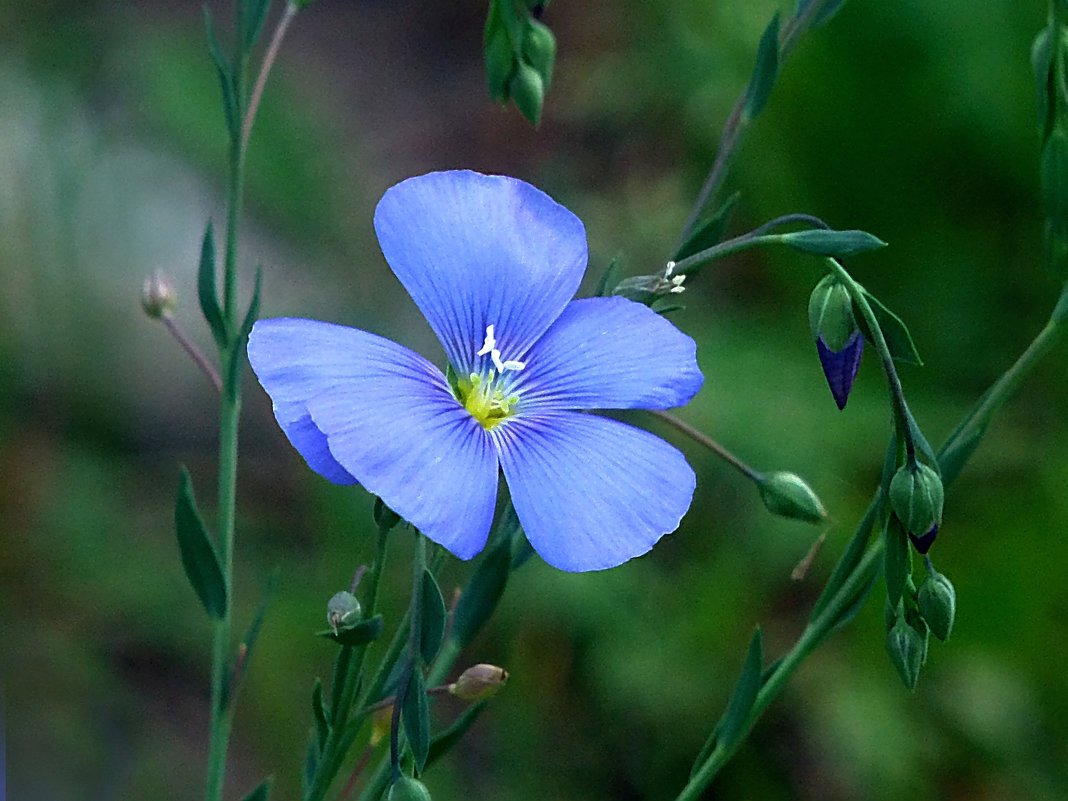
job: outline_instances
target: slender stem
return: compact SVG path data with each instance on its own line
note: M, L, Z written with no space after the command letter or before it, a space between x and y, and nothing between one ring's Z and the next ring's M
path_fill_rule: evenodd
M751 480L755 482L760 482L762 478L761 474L754 470L734 455L712 438L675 416L665 411L651 410L651 414L711 451Z
M222 383L219 373L203 352L199 348L186 334L171 313L164 313L160 318L164 325L178 343L207 377L219 393L222 389Z
M242 126L241 134L242 148L246 148L253 123L259 107L268 76L275 61L285 34L300 8L291 0L286 5L283 14L276 27L265 53L261 67L253 88Z

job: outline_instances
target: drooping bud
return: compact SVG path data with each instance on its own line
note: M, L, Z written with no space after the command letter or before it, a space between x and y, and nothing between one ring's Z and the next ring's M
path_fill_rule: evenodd
M942 518L944 494L941 479L933 469L921 463L915 462L901 467L894 476L889 487L890 504L913 544L920 553L926 553L934 542Z
M341 591L334 594L328 602L327 617L328 624L336 635L339 630L343 630L353 627L361 622L361 606L357 598L351 593L347 591Z
M431 801L431 796L426 786L418 780L411 777L403 776L392 784L386 797L388 801Z
M813 523L820 523L826 519L827 513L819 498L803 479L791 472L779 471L763 476L758 485L762 500L767 509L778 516Z
M817 285L810 296L809 307L810 328L816 342L819 359L833 397L839 409L844 409L858 370L864 347L864 340L853 314L852 301L846 288L835 275L827 275Z
M536 70L541 77L545 88L550 87L556 51L556 44L554 35L546 25L534 19L529 19L523 37L522 50L524 58L528 64Z
M949 637L955 620L955 590L949 579L932 569L918 588L917 603L920 613L934 635L941 641L946 641Z
M159 270L152 275L146 278L142 286L141 299L142 308L148 317L158 319L170 314L177 305L177 292L169 277Z
M519 60L509 82L509 92L514 102L521 112L535 127L540 123L546 86L543 77L535 68Z
M450 694L467 701L479 701L491 697L499 691L508 680L508 672L499 667L484 663L475 665L465 670L449 688Z
M906 687L911 690L916 687L925 656L925 639L923 635L907 623L903 618L899 617L888 633L886 644L891 661L901 677Z

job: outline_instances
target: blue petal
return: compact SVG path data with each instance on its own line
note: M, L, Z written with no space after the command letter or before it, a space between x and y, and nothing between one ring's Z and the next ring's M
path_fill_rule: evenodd
M546 562L563 570L577 572L613 567L648 551L662 536L675 530L691 502L696 478L681 452L653 435L612 420L576 412L548 411L512 418L492 430L516 511L529 541Z
M312 470L334 483L342 485L355 484L356 480L335 460L330 452L325 434L316 427L304 405L297 403L274 403L275 417L286 436Z
M816 341L818 355L829 387L839 410L843 410L846 404L857 374L864 348L864 339L859 331L854 331L840 351L830 350L821 334Z
M409 179L387 190L375 211L375 227L385 259L430 323L441 342L452 365L463 374L489 365L490 356L475 356L485 340L487 326L494 325L497 345L504 360L521 359L526 350L554 322L577 289L586 266L587 252L585 230L580 220L539 190L520 180L465 171L433 173Z
M512 390L521 400L520 410L551 409L665 409L687 403L703 384L703 378L695 358L696 346L693 340L664 318L643 305L620 297L581 299L571 302L560 317L526 355L526 367L517 375Z
M422 357L390 341L359 330L308 320L276 319L257 322L249 339L249 359L261 383L271 396L287 434L312 466L324 438L333 463L431 538L461 558L470 558L483 548L491 522L496 498L498 463L487 433L454 399L440 371Z

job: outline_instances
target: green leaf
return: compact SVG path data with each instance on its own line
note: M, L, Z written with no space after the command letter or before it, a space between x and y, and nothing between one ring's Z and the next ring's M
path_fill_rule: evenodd
M886 246L885 242L871 234L860 230L835 230L811 229L781 235L780 241L784 244L806 253L835 258L843 258L878 249Z
M182 466L175 512L175 525L183 564L187 576L208 614L217 619L223 618L227 610L227 591L215 547L208 534L195 502L191 480L188 471Z
M243 7L244 37L246 52L250 51L261 34L270 5L270 0L241 0Z
M965 438L960 439L958 431L947 441L947 445L940 451L937 462L944 485L948 486L955 480L968 460L980 444L987 429L986 424L978 427Z
M430 744L426 765L431 765L457 743L474 723L489 701L481 701L466 707L447 728L433 737Z
M402 707L402 716L404 728L416 765L417 772L421 773L425 766L429 752L430 732L429 707L424 679L421 671L414 665L405 689Z
M883 507L883 501L878 501L871 504L859 524L845 552L836 565L810 615L810 621L815 620L846 581L863 557L875 526Z
M273 777L269 777L252 791L244 797L243 801L267 801L273 781Z
M312 706L316 729L316 740L319 753L321 754L330 732L330 726L324 706L323 693L323 688L321 680L317 678L313 686L312 701Z
M515 52L506 27L501 17L498 5L499 0L491 0L483 36L483 53L489 93L494 102L507 102L509 95L509 83L516 66Z
M429 664L437 653L441 645L444 635L447 614L444 600L438 584L430 571L425 569L423 576L421 620L421 645L420 649L423 661Z
M813 29L820 27L828 23L840 10L845 4L846 0L828 0L822 9L816 14L811 23Z
M718 742L727 748L732 747L745 732L745 725L756 699L762 683L763 654L761 629L757 628L751 640L743 668L725 713L717 727L718 733Z
M276 569L269 578L259 605L241 642L244 653L243 657L236 666L224 692L222 705L224 709L234 702L234 698L229 695L231 687L235 695L242 685L242 681L250 663L252 654L269 605L273 599L277 582L278 570Z
M922 366L923 363L907 328L900 318L891 311L865 289L864 295L872 309L873 313L886 341L892 357L896 360L906 363ZM874 339L860 310L854 309L855 317L865 336L870 342Z
M381 614L360 622L351 628L339 630L335 633L332 629L317 632L317 636L332 640L341 645L353 647L364 645L373 641L379 637L384 627L384 620Z
M752 118L758 115L768 100L777 76L779 57L779 36L780 16L777 12L763 33L758 48L755 67L746 91L745 111L748 117Z
M675 254L672 260L679 261L715 246L720 243L732 212L740 197L740 192L735 192L725 201L713 215L696 225L693 230Z
M486 553L462 594L457 606L453 622L451 637L461 647L467 646L477 634L494 611L505 588L511 569L512 560L511 551L511 541L504 539Z
M302 779L302 797L306 799L309 798L311 789L314 785L319 765L319 751L316 736L313 734L306 750L301 779Z
M888 598L891 608L896 609L903 595L907 580L910 574L910 555L907 537L900 523L895 515L891 515L885 530L886 544L884 556L884 572Z
M221 309L217 299L216 284L215 249L212 225L210 221L203 236L198 273L198 300L203 315L219 347L225 347L227 340L226 328Z
M224 115L231 140L235 141L240 135L240 122L235 89L233 83L231 66L222 51L215 34L213 20L209 7L205 4L204 11L204 19L209 52L216 68L220 82L224 104Z
M600 277L593 293L593 297L606 297L611 295L616 284L620 266L618 257L614 257L602 273Z
M832 622L830 626L830 631L836 631L842 629L852 621L863 607L876 582L877 577L877 573L873 573L869 580L859 589L857 593Z
M258 318L261 304L262 274L262 265L257 265L253 294L248 308L239 331L239 339L244 342Z

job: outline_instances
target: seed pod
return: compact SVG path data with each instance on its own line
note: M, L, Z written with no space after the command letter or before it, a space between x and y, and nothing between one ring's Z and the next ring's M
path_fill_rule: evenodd
M488 664L477 664L463 671L455 683L450 686L449 692L453 695L467 701L477 701L487 699L497 693L504 685L508 678L508 673L503 668Z
M955 619L955 590L949 579L936 571L931 571L918 589L917 602L920 613L934 635L941 641L945 641L949 638Z
M431 801L431 796L426 786L418 780L411 777L403 776L392 784L387 795L387 801Z
M925 553L933 542L942 519L944 495L941 479L933 469L921 463L903 465L893 477L889 490L891 507L915 546L921 553Z
M791 472L779 471L764 476L759 483L759 489L763 503L769 511L779 516L811 523L819 523L826 519L827 512L816 494L799 476Z

